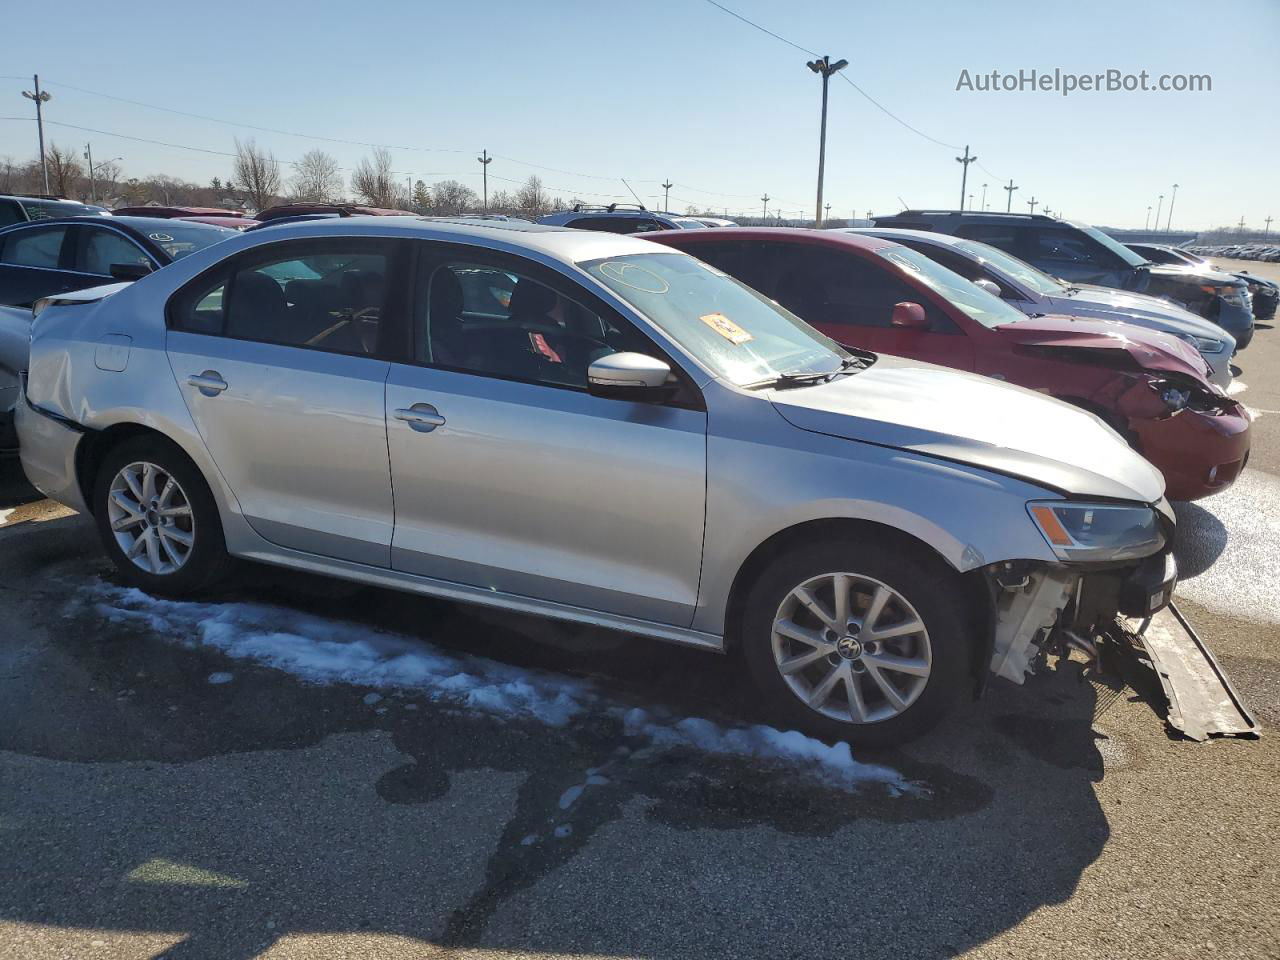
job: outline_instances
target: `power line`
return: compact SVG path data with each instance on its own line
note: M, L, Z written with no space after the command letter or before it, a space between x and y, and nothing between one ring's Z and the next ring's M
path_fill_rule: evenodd
M706 1L723 12L784 43L813 57L819 56L816 52L800 45L786 38L743 16L714 0Z

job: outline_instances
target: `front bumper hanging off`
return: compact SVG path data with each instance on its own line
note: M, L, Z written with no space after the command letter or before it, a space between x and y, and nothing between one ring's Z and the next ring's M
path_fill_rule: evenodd
M1145 621L1120 617L1104 632L1108 650L1121 656L1120 669L1131 678L1138 671L1154 671L1165 700L1169 725L1190 739L1201 741L1214 737L1256 738L1261 734L1258 723L1207 646L1172 602Z

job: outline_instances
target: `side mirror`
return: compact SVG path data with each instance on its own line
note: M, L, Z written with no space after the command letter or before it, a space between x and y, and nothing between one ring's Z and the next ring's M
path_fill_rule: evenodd
M109 269L109 273L114 279L124 281L132 281L140 279L151 273L153 268L148 264L140 263L126 263L122 264L112 264Z
M899 328L918 330L929 330L931 325L923 307L919 304L914 302L899 302L894 305L891 317L891 326Z
M1002 297L1002 290L1000 286L992 280L985 278L980 278L973 281L974 285L997 297Z
M588 372L588 392L594 396L643 402L652 402L667 399L674 391L674 386L667 384L671 371L669 365L662 361L643 354L626 352L612 354L599 358L590 364Z

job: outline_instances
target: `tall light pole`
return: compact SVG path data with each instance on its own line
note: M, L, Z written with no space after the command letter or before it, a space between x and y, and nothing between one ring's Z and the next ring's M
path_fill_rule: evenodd
M1034 209L1038 202L1034 196L1028 201L1029 210L1031 214L1034 215Z
M965 145L963 157L955 157L956 161L962 163L962 182L960 202L960 207L962 211L964 210L965 198L967 187L967 170L969 165L978 159L977 155L969 156L969 146Z
M968 198L968 205L969 203L968 209L973 211L973 203L974 195L969 193Z
M1146 218L1144 222L1144 230L1148 230L1150 225L1150 219L1152 207L1149 204L1146 209Z
M35 102L41 167L45 194L50 192L43 133L42 104L51 100L51 94L40 90L38 75L33 75L34 91L22 91L23 96Z
M91 152L91 144L86 143L85 148L85 152L91 184L91 200L96 203L97 199L96 192L96 171ZM124 159L121 157L116 157L108 160L100 162L97 167Z
M767 205L769 198L767 192L760 198L763 204L762 215L762 219L767 219Z
M1002 188L1007 192L1007 201L1006 212L1011 212L1012 194L1015 191L1019 189L1019 187L1014 185L1013 179L1011 178L1008 185Z
M1175 183L1172 187L1172 191L1170 208L1166 225L1166 232L1171 232L1171 225L1172 215L1176 198L1176 193L1179 185Z
M1159 227L1159 221L1161 214L1163 202L1163 194L1159 195L1156 213L1153 225L1154 230L1158 231Z
M488 213L487 192L487 170L488 164L492 162L492 158L487 155L487 149L483 149L481 157L477 158L477 161L482 164L483 182L483 208L485 213Z
M669 190L673 185L668 179L661 184L664 190L664 198L663 211L664 213L669 211Z
M983 182L982 186L981 209L984 210L986 209L986 196L988 184Z
M821 226L823 211L823 196L828 94L828 89L830 76L847 66L849 61L842 59L832 64L829 56L823 56L822 60L807 61L808 68L822 77L822 100L816 206L815 214L816 226Z

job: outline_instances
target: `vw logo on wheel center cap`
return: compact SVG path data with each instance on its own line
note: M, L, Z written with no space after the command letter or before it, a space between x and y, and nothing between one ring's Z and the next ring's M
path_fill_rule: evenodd
M840 656L850 660L859 658L863 652L863 648L861 642L853 636L846 635L840 638L836 643L836 649Z

